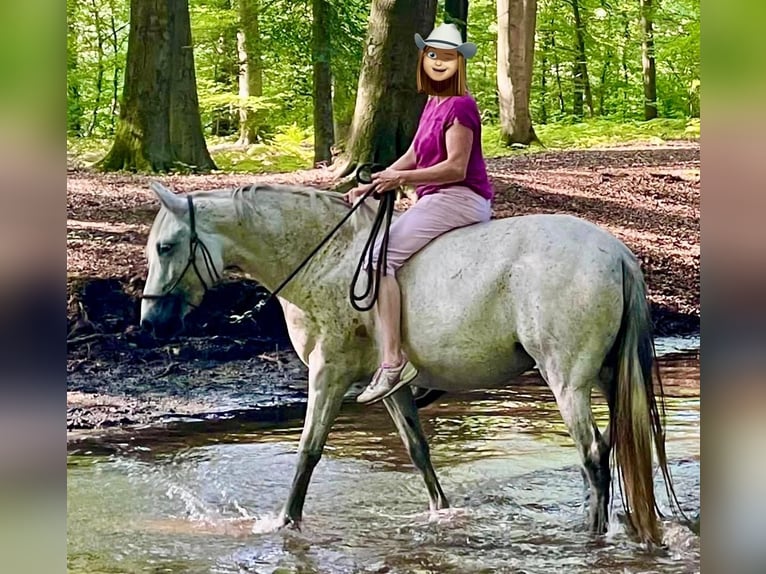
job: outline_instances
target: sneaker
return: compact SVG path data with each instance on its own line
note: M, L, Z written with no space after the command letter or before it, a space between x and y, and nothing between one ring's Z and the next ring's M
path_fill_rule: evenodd
M357 402L364 404L371 404L388 397L399 389L408 384L417 376L417 370L405 357L400 364L396 366L390 366L386 364L382 364L377 370L370 383L357 398Z

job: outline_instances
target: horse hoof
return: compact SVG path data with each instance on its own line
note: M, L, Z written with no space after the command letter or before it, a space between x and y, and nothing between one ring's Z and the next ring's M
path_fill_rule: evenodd
M608 530L608 520L603 516L591 516L582 525L583 529L593 535L598 536L606 534Z
M282 514L279 519L280 523L279 530L292 530L300 532L301 528L300 522L301 522L299 518L292 518L285 514Z

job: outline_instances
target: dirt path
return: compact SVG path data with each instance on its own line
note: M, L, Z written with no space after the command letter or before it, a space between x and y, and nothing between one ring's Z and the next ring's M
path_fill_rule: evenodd
M68 213L67 241L69 342L68 347L68 426L69 430L152 423L180 416L207 416L269 403L284 404L304 400L306 371L289 348L279 307L269 304L256 322L231 320L254 306L266 294L257 284L236 277L214 291L191 317L186 336L161 343L137 329L138 301L146 271L143 253L146 235L158 207L145 176L96 174L85 171L69 171L67 195ZM603 226L625 242L643 260L657 334L681 334L699 331L699 144L683 144L535 154L487 160L490 175L496 188L495 218L531 213L571 213ZM256 182L294 183L328 189L333 183L330 173L320 169L288 174L265 176L231 175L155 177L177 191L230 187Z

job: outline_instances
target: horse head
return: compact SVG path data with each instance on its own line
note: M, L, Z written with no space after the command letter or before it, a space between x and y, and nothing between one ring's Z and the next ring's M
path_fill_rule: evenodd
M150 231L145 251L148 264L148 274L142 297L140 322L142 327L162 337L175 335L183 329L185 315L200 304L206 291L220 280L219 270L223 268L221 243L204 220L204 210L197 209L191 196L181 197L155 181L149 185L159 199L161 206Z

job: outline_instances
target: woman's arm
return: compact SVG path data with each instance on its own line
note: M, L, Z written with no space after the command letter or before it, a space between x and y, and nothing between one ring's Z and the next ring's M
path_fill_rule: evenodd
M414 149L414 139L407 151L398 159L386 169L401 170L410 170L414 168L416 164L416 157Z
M395 170L397 173L404 170L410 170L414 168L416 164L416 157L414 149L414 139L413 142L405 153L384 171ZM346 201L353 204L356 200L367 192L371 187L377 185L374 181L370 184L361 184L356 186L344 194ZM373 181L377 174L373 174Z
M444 161L427 168L407 170L396 165L408 155L406 154L386 170L373 174L372 178L376 185L376 191L383 192L404 185L437 184L447 184L463 181L465 177L473 141L473 132L467 127L455 121L445 133L447 157Z

